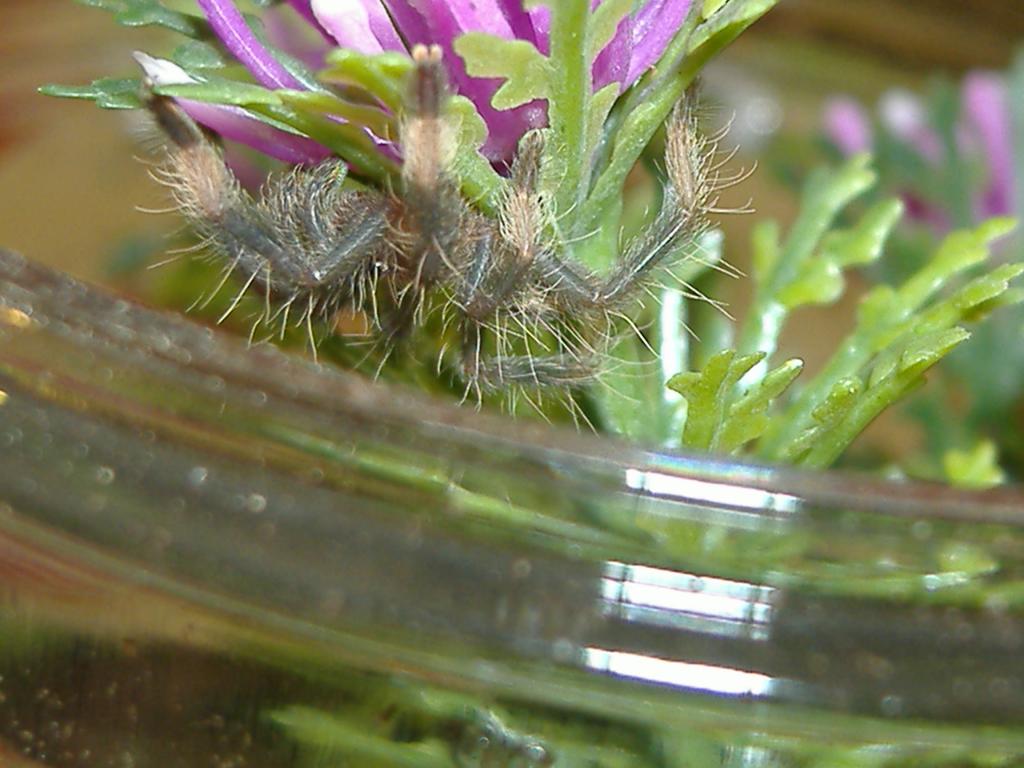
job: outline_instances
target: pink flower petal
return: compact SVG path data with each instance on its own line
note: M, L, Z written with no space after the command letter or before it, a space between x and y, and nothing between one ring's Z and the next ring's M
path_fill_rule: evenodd
M618 82L622 86L619 90L624 90L631 81L629 77L629 70L632 51L632 42L634 31L634 19L628 15L621 20L611 41L607 44L594 61L592 76L593 87L595 91L612 82Z
M330 33L340 47L347 48L366 54L405 50L405 46L387 12L378 0L312 0L310 8L321 26Z
M319 25L309 23L282 4L266 9L262 17L268 40L277 49L286 52L313 70L321 69L324 65L325 57L331 46Z
M255 119L238 107L217 105L178 98L177 103L196 121L227 139L247 145L269 156L290 164L314 164L322 161L331 155L331 151L311 139L282 131Z
M280 88L301 89L302 85L280 64L255 36L234 4L229 0L197 0L214 31L231 53L248 68L259 83L269 88Z
M985 217L1011 213L1014 208L1013 152L1012 131L1006 84L998 74L987 72L972 72L966 76L962 90L963 116L967 126L979 139L989 173L989 185L981 201L979 214Z
M530 128L545 125L547 113L541 104L527 104L512 110L498 111L491 106L491 99L501 84L501 80L469 77L461 58L454 51L452 45L455 38L468 31L482 31L508 39L513 39L512 26L504 14L502 5L495 0L385 0L388 9L408 44L438 44L443 49L446 67L455 90L473 101L488 127L488 138L482 149L484 155L494 162L507 161L512 155L520 137Z
M845 97L837 97L828 101L825 107L824 126L826 134L844 155L852 155L870 150L872 142L872 133L869 119L863 107L853 99Z
M920 99L911 92L901 89L892 89L884 93L879 103L879 113L882 123L894 137L913 147L926 159L933 164L941 162L943 152L941 139L930 126L926 108Z
M522 0L498 0L498 4L515 38L527 41L539 47L542 42L546 47L547 37L547 26L542 32L535 22L535 17L539 8L528 11L524 10Z
M632 49L624 87L628 87L659 59L686 19L692 0L649 0L634 14L631 32L632 38Z

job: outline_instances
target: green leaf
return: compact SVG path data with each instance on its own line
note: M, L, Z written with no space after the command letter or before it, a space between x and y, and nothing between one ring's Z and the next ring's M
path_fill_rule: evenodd
M864 389L863 381L858 377L852 376L836 380L821 402L816 405L811 413L810 424L791 441L786 444L773 458L778 461L786 463L795 463L797 459L807 454L813 444L824 434L835 427L852 408Z
M592 63L614 37L621 23L630 12L634 10L634 0L604 0L592 13L590 19L590 33L588 37L587 57Z
M282 103L278 92L255 84L220 78L191 83L169 84L154 87L154 92L161 95L216 104L239 106L270 105L278 105Z
M439 740L404 743L392 739L366 724L335 716L313 708L295 705L273 712L271 716L274 723L283 728L299 743L310 745L315 754L335 759L342 755L358 765L388 765L397 768L450 768L452 761L447 747Z
M611 354L613 361L592 391L603 424L616 434L661 445L676 445L683 428L686 403L677 393L665 386L671 375L689 368L691 331L686 286L721 260L724 237L719 230L710 230L702 235L698 244L701 258L679 260L659 286L652 287L657 297L634 322L644 329L642 338L632 329L624 335Z
M763 275L772 273L776 267L781 251L780 235L781 231L779 223L774 220L761 220L756 223L751 236L752 248L752 264L755 275Z
M710 17L719 10L726 1L727 0L704 0L701 13L702 17L706 19Z
M467 73L475 77L498 78L505 80L494 94L491 104L497 110L511 109L537 99L546 99L549 94L551 73L549 60L532 44L524 40L509 40L481 32L471 32L460 36L453 43L454 50L464 61Z
M797 463L808 468L824 468L832 464L853 441L880 413L923 383L923 374L954 348L968 339L970 334L961 327L936 332L910 342L905 349L899 351L898 360L883 359L870 375L870 383L859 394L848 401L848 407L834 415L838 416L828 427L817 432L810 443L806 454L798 459Z
M724 350L711 357L703 370L680 373L670 379L667 386L685 399L687 404L687 417L682 440L683 447L704 451L712 451L716 446L718 433L727 416L731 400L732 389L743 375L763 359L763 355L748 355L737 358L735 350Z
M948 482L957 487L971 489L985 489L1001 484L1005 481L1005 474L998 464L998 452L995 443L989 440L981 440L970 450L948 450L943 457L943 469Z
M459 179L463 194L483 211L496 212L506 181L496 172L491 164L480 151L488 135L488 129L473 103L465 96L455 96L449 102L449 113L454 123L457 147L452 170Z
M885 210L877 209L869 213L866 224L851 233L834 235L828 244L824 239L838 213L851 201L871 186L876 178L868 166L870 157L860 154L835 171L820 170L811 176L804 190L800 213L783 246L777 246L777 231L761 228L755 234L755 277L757 281L753 303L740 332L738 349L744 353L763 352L769 355L774 352L784 321L791 310L801 305L833 301L843 289L840 267L843 262L870 260L878 255L876 240L885 237L895 222L891 203ZM865 251L857 255L850 255L859 248Z
M791 360L767 374L760 382L744 392L738 388L739 381L752 369L764 360L763 353L739 356L732 350L725 350L711 357L700 372L687 372L676 375L669 380L668 387L682 396L687 404L687 413L682 442L684 447L696 450L723 452L732 452L760 436L769 423L768 411L775 399L785 392L799 374L804 364L799 360Z
M714 55L738 37L740 33L774 7L779 0L715 0L715 2L705 2L702 9L703 23L697 26L692 37L688 40L687 51L686 69L696 72Z
M869 264L879 258L886 241L902 214L903 206L898 200L883 200L868 211L856 226L848 230L836 230L827 234L822 240L819 252L800 267L792 282L780 290L778 300L789 312L803 305L831 303L841 296L846 287L842 272L844 268ZM760 265L766 261L761 258L755 263ZM755 242L755 254L761 246ZM772 264L774 269L777 258L777 254Z
M850 229L833 231L823 238L821 258L843 268L864 265L874 262L881 256L885 245L892 231L903 215L904 206L898 199L881 200L868 210L855 227Z
M319 73L320 79L326 82L359 87L379 100L395 113L399 113L403 108L405 100L405 84L413 65L412 59L406 54L395 52L388 52L372 55L362 54L352 50L339 48L331 51L327 56L327 67Z
M297 110L327 116L341 117L349 123L367 128L380 138L394 138L399 134L394 116L373 106L362 103L355 103L328 92L277 90L278 102L292 107Z
M1024 266L1016 264L1002 265L941 296L942 289L987 257L992 241L1006 233L1009 223L1005 220L992 220L973 230L953 232L941 245L932 259L898 287L878 286L861 301L855 328L838 346L832 357L770 426L758 447L758 453L762 458L786 461L794 459L794 444L808 444L808 430L814 427L820 405L830 397L838 383L862 376L870 369L869 388L877 388L897 374L903 374L916 367L928 368L938 359L934 357L938 349L944 354L967 338L959 324L978 320L993 309L1015 299L1009 290L1011 281L1024 272ZM893 402L904 394L890 382L886 388ZM921 379L905 376L901 379L908 388L919 383ZM824 460L827 454L822 449L815 460Z
M619 85L616 81L605 86L594 94L591 103L591 111L586 129L586 137L587 145L593 147L600 141L605 122L619 95Z
M900 289L897 308L904 316L908 315L933 297L939 289L954 277L985 261L988 257L992 243L1012 231L1015 226L1015 220L1007 218L994 218L971 230L957 230L946 237L936 254L925 266L908 279Z
M114 14L115 19L118 23L128 27L159 26L193 38L205 38L210 36L209 29L205 22L194 16L169 9L157 0L77 0L80 4L105 10Z
M817 304L831 304L843 293L844 283L840 267L833 262L818 258L805 263L790 283L779 290L777 296L777 303L788 312L801 306Z
M723 427L720 448L723 452L731 453L760 437L767 428L770 422L768 411L775 400L784 394L803 370L803 360L792 359L768 373L730 408L729 417Z
M376 144L361 127L353 124L340 122L330 117L306 110L296 109L284 103L276 104L261 101L247 106L249 111L276 125L282 125L297 133L308 137L330 149L365 175L384 184L394 184L399 175L399 169L395 162L381 153Z
M175 48L170 59L189 72L200 70L222 68L228 63L222 53L216 46L199 40L189 40Z
M93 100L99 107L106 109L135 109L143 107L139 96L140 82L134 78L101 78L86 86L78 86L51 84L38 88L41 94L58 97Z

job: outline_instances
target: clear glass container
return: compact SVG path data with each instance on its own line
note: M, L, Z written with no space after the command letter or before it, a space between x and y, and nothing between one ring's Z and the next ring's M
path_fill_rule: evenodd
M974 493L832 473L809 474L663 452L454 407L223 335L175 315L153 312L7 254L0 256L0 765L142 768L395 766L400 768L814 766L1015 766L1024 754L1024 498L1016 488Z

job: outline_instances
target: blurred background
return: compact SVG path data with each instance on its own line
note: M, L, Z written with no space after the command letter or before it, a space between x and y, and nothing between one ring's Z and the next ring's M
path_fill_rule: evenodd
M128 30L115 24L107 13L65 0L0 0L0 245L87 279L137 294L148 273L137 266L145 260L156 261L178 224L175 216L144 212L167 207L165 191L150 179L140 158L145 131L139 114L99 110L91 103L48 98L35 93L42 83L84 84L104 75L134 75L131 50L167 51L160 34L149 29ZM777 8L740 38L707 72L704 91L719 115L734 118L730 138L743 149L738 165L758 163L759 169L729 195L738 206L750 198L758 214L726 217L727 260L744 269L751 225L764 215L779 218L785 227L795 214L800 175L824 157L823 117L828 100L840 93L852 97L872 116L882 95L895 88L923 94L941 77L957 88L964 74L976 70L1006 70L1024 36L1024 2L1012 0L781 0ZM847 328L859 292L855 285L838 311L833 307L805 310L786 336L786 350L805 358L811 368L833 348ZM922 440L921 429L891 419L873 429L877 444L900 453L902 443ZM719 289L740 316L748 284L739 279Z

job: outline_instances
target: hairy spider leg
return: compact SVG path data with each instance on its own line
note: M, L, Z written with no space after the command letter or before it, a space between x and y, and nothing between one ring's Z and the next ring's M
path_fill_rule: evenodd
M279 301L278 314L286 324L293 305L301 308L296 322L309 326L314 315L327 319L361 292L357 288L384 253L392 205L380 194L344 190L345 166L339 162L328 162L310 169L300 168L269 182L260 201L254 200L241 186L225 163L219 150L187 114L169 98L154 94L149 86L142 91L149 110L171 143L161 179L170 186L177 204L216 256L226 262L228 272L238 272L246 287L255 283Z
M460 254L465 263L452 300L461 313L461 366L469 389L481 392L526 387L565 389L592 380L597 360L589 359L589 349L576 349L548 319L550 308L546 306L531 274L551 247L551 234L539 184L544 145L542 131L527 133L521 141L501 203L497 225L484 217L469 220L467 246ZM484 351L484 333L493 337L493 351Z
M523 386L565 388L587 383L596 376L603 351L614 342L613 320L623 318L638 336L640 332L621 307L646 287L658 268L687 258L704 226L714 185L706 173L713 151L698 139L690 107L680 104L667 127L666 156L667 181L662 204L652 223L628 243L623 254L607 275L598 275L568 258L566 248L553 247L535 191L541 150L523 145L518 177L515 168L501 212L500 237L481 237L459 299L470 321L464 331L463 365L471 386L479 390ZM554 353L481 356L481 328L486 314L518 320L525 332L528 322L541 326L559 347Z
M479 217L469 229L468 263L464 269L464 275L456 295L456 300L468 316L480 323L500 309L509 307L529 285L528 275L540 253L545 249L545 215L538 189L543 146L543 133L533 130L521 140L501 204L497 232L484 217Z
M414 65L406 95L406 103L400 126L400 142L403 151L401 205L394 232L399 260L398 268L392 278L397 307L385 329L390 339L405 335L421 311L425 294L440 282L450 278L456 267L453 260L463 241L463 222L469 212L450 168L455 149L452 123L444 111L450 97L440 47L417 45L412 50Z
M667 180L661 206L653 221L627 244L621 257L606 276L598 276L581 266L569 263L558 254L549 254L544 263L546 284L568 311L583 312L590 310L605 312L619 308L645 286L658 268L688 257L705 225L710 198L715 189L706 172L711 153L697 138L690 107L680 104L667 125L665 162Z

